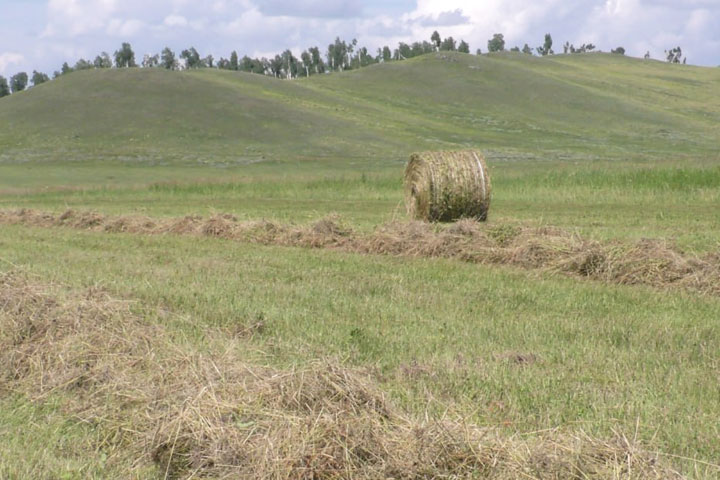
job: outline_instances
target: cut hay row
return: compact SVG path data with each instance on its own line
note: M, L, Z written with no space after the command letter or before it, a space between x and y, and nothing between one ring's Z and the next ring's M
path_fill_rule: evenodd
M60 407L67 416L99 429L97 449L108 456L107 465L133 465L133 470L144 471L153 466L161 478L359 479L478 478L501 479L529 478L558 479L682 479L659 455L650 454L621 434L609 440L598 440L580 432L556 431L516 436L450 419L416 418L395 407L370 375L329 360L319 361L302 368L284 371L252 363L240 353L251 351L249 341L219 330L206 332L210 347L200 351L184 342L176 343L167 329L131 312L127 302L119 301L100 291L69 292L10 273L0 275L0 396L12 391L39 403L53 394L64 399Z
M231 215L217 215L207 218L192 216L174 219L157 219L129 216L112 216L69 210L60 215L25 209L11 211L0 211L0 223L47 227L66 227L103 232L122 232L153 235L172 234L216 237L260 244L335 249L348 252L418 257L442 257L483 264L510 265L526 269L556 272L577 277L624 285L644 285L660 288L678 288L710 295L720 295L720 253L712 253L701 257L684 254L668 242L660 240L643 240L636 243L600 242L588 240L557 228L545 227L534 228L503 225L487 225L467 219L443 226L432 225L422 222L391 223L380 226L370 233L355 232L335 217L327 217L308 226L297 226L264 221L241 222Z
M425 152L412 154L405 171L405 186L406 208L410 216L419 220L448 222L464 218L486 221L490 206L491 190L490 176L483 156L479 151L466 150L464 151L451 151Z

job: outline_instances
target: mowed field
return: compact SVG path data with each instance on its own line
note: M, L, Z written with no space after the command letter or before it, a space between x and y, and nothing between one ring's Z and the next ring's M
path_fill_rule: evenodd
M595 54L540 58L509 54L478 56L443 53L342 73L291 81L213 69L186 72L140 69L77 72L0 100L0 283L1 360L13 367L0 375L0 478L149 478L264 474L273 478L431 478L436 477L549 478L669 478L673 470L688 478L720 477L720 171L720 70ZM419 227L405 216L402 184L403 168L412 151L475 148L484 152L492 175L493 197L488 223ZM554 254L572 259L588 245L634 271L592 275L551 262ZM468 249L487 236L508 257L498 261L427 247L429 235L448 243L448 232L472 231L452 243ZM220 229L182 229L179 222L213 219L265 229L263 235L233 236ZM376 241L389 228L405 242L403 248L358 247L359 240ZM621 262L621 253L645 246L641 266ZM150 223L175 228L124 228ZM429 453L426 444L454 446Z

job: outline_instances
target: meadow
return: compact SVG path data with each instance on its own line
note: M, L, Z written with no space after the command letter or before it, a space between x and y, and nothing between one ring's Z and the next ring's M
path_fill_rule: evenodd
M158 219L229 214L241 221L264 221L302 227L329 216L355 231L370 232L386 222L406 223L401 176L411 151L476 147L485 153L494 185L490 218L480 229L556 228L604 245L628 245L648 239L665 242L686 256L713 256L720 250L719 71L598 54L538 58L507 54L484 56L434 54L406 61L292 82L222 71L173 72L140 70L77 72L0 102L0 210L24 209L59 214L67 210ZM63 297L96 290L128 302L131 313L167 330L174 351L209 356L219 349L261 366L288 373L325 360L369 377L410 418L441 419L450 416L522 441L552 434L607 440L626 438L686 478L718 478L720 465L720 297L681 289L580 280L547 270L471 263L458 259L348 253L332 249L269 245L209 237L102 232L97 230L6 224L0 225L0 273L18 275L32 284L57 286ZM78 392L58 387L40 393L20 381L0 376L0 477L19 478L168 477L171 463L138 456L96 417L90 424L73 405ZM643 478L642 473L618 468L612 476L573 460L578 478ZM522 473L531 478L562 478L563 470L543 469L543 459ZM36 302L0 310L0 319L10 322ZM181 466L172 475L187 478L193 471ZM110 404L133 411L115 396Z

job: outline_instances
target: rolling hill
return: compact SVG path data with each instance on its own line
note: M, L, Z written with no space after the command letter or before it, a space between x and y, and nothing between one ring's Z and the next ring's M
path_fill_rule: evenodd
M267 478L334 477L378 467L378 477L403 476L450 477L493 475L497 478L675 478L667 468L693 479L718 478L720 307L720 158L719 154L720 70L668 64L605 54L535 57L508 53L488 56L441 53L347 72L289 81L229 71L102 70L77 72L0 100L0 364L11 366L0 374L0 478L157 478L257 475L256 461L285 473ZM411 222L403 211L402 171L411 150L477 147L486 154L492 179L492 207L487 223L463 221L443 226ZM442 447L443 456L419 457L419 444ZM458 436L418 436L436 426ZM449 449L459 438L473 441L468 450ZM404 462L389 470L391 454Z
M442 53L341 73L288 81L238 72L211 70L172 72L159 69L100 70L76 72L18 94L0 100L0 161L111 159L169 163L248 162L259 159L350 158L370 160L404 159L410 151L474 146L506 155L542 158L547 155L602 159L716 155L720 133L716 126L720 118L720 69L673 65L607 54L565 55L541 58L509 53L488 56Z

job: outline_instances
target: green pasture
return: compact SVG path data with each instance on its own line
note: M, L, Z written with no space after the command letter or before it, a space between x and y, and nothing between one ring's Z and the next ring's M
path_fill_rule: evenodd
M200 346L207 328L243 329L261 321L265 327L252 341L268 363L280 367L300 364L319 358L337 358L349 365L372 368L396 402L419 415L428 408L434 415L451 406L462 411L477 424L501 427L510 434L553 428L583 430L600 437L612 437L613 430L635 435L648 447L670 454L712 461L718 458L719 410L717 377L720 346L720 300L681 293L659 292L648 288L612 286L504 268L485 267L447 260L423 260L354 255L328 251L248 245L231 241L170 236L154 237L11 226L0 230L1 269L19 269L33 277L79 289L94 286L137 301L137 309L158 307L178 314L161 320Z
M350 227L367 231L387 221L405 220L402 181L408 154L420 150L476 148L486 153L494 187L489 224L554 225L600 241L668 240L686 251L701 254L720 251L720 70L660 63L607 54L537 57L509 54L478 56L442 53L336 74L288 82L250 74L210 70L185 72L139 69L76 72L0 101L0 209L33 208L57 212L70 208L111 214L161 217L231 213L241 219L261 219L304 224L336 212ZM451 260L398 258L245 244L222 239L118 234L0 225L0 271L13 270L72 288L99 286L120 297L133 299L140 314L160 307L175 314L161 320L201 347L204 329L264 324L264 330L250 341L267 363L281 368L327 357L370 370L395 401L413 413L439 415L445 405L465 413L472 421L518 435L554 427L609 438L616 432L637 437L691 477L714 478L720 471L706 464L720 464L720 299L688 293L609 285L510 268L473 265ZM63 414L61 397L33 403L19 392L0 396L0 477L71 478L103 477L103 449L83 455L79 446L96 444L95 431Z
M335 213L356 228L367 230L390 220L406 220L403 186L404 161L397 160L384 166L336 167L330 162L261 164L229 169L213 167L104 166L100 165L45 166L17 165L1 167L8 190L0 196L0 208L35 208L51 211L61 211L70 208L110 213L163 217L196 214L231 213L242 219L264 219L301 224ZM558 226L598 240L657 238L671 240L688 251L703 252L719 248L720 239L720 167L704 162L678 165L672 162L570 162L562 160L507 160L489 152L493 189L490 223L504 223ZM39 175L53 183L51 187L37 186Z

